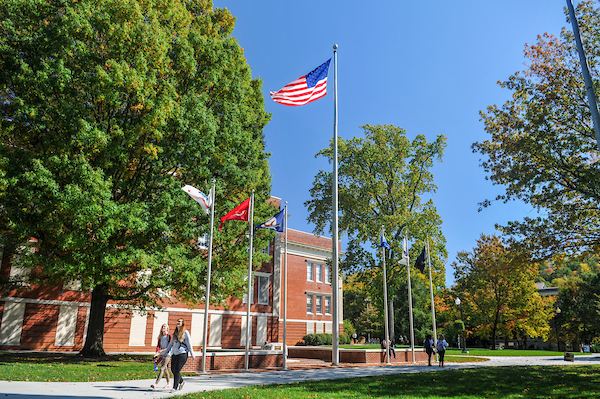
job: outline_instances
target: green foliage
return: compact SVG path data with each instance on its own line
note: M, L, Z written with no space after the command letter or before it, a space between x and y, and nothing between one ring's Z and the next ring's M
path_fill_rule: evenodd
M454 265L456 282L455 293L462 301L461 306L464 311L465 318L463 322L467 325L469 333L482 338L490 338L494 343L498 332L502 332L504 337L515 338L525 335L546 338L549 331L549 322L553 314L552 299L541 298L534 283L539 268L526 254L506 245L496 236L488 236L482 235L472 253L460 252Z
M473 151L485 156L482 165L492 182L505 187L505 193L495 199L502 201L518 199L529 203L540 212L540 216L512 222L501 228L505 233L516 237L539 258L546 258L556 254L597 253L600 221L600 191L597 183L600 179L600 165L598 161L598 149L573 35L570 27L563 30L560 38L547 34L540 36L535 44L524 46L528 65L524 71L513 75L498 84L512 92L512 99L501 106L493 105L480 113L490 139L472 144ZM577 16L592 78L597 82L600 57L600 12L591 1L580 1L577 6ZM487 199L482 205L487 207L492 202Z
M306 346L315 346L328 345L332 345L332 334L326 334L321 333L317 334L308 334L303 337L304 342Z
M273 212L264 201L270 197L270 178L262 131L270 117L265 110L259 80L253 80L241 48L232 36L234 17L226 10L213 9L211 1L156 0L51 2L32 0L0 0L0 163L0 239L6 254L15 253L31 236L39 239L36 253L18 258L21 267L43 266L41 274L33 274L31 280L51 284L77 280L83 290L92 289L99 306L93 301L91 319L102 317L97 310L110 300L137 306L159 306L169 300L163 294L171 291L175 298L191 303L203 301L207 259L194 247L195 240L209 231L209 219L180 188L188 182L208 194L213 178L217 183L216 216L224 214L256 191L256 218L271 216ZM244 265L248 260L244 222L228 222L223 231L215 234L211 299L218 303L230 295L242 296L244 288ZM254 246L261 248L271 236L258 233ZM101 326L91 323L88 333L102 333ZM258 251L254 257L257 265L267 258Z
M402 240L406 232L413 243L410 251L412 259L416 259L428 239L431 243L432 264L436 281L441 285L444 281L445 239L441 231L441 220L432 201L422 198L435 193L436 187L433 183L433 176L430 170L435 160L441 161L446 144L444 135L439 135L434 142L428 143L424 135L417 135L412 142L406 136L404 129L389 125L363 126L365 138L339 139L338 146L339 181L338 185L340 217L339 222L340 231L348 233L349 238L347 254L341 267L345 270L359 270L376 267L377 262L371 253L378 249L381 227L385 227L387 239L392 248L390 264L396 264L401 252ZM308 220L316 225L315 233L323 232L331 219L332 199L332 172L320 171L317 175L310 191L312 199L305 203L310 213ZM333 160L333 145L320 151L317 155Z
M355 329L350 321L351 320L344 319L343 322L343 330L346 335L351 336L355 333L356 333L356 329Z

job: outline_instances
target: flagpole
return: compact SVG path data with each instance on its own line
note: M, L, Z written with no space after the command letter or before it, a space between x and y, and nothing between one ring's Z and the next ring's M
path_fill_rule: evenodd
M283 326L283 370L287 370L287 364L286 366L287 356L286 327L287 321L287 306L288 298L287 294L288 272L287 254L288 249L287 246L288 242L287 221L287 202L286 200L284 210L284 230L285 234L284 249L284 291Z
M332 220L332 247L333 283L332 287L333 291L332 300L333 298L332 331L332 366L339 366L339 286L338 239L338 147L338 122L337 99L337 52L338 44L333 44L334 54L333 56L334 60L334 89L333 93L334 101L334 135L333 139L334 143L333 160L333 178L332 199L333 203Z
M415 357L414 346L415 348L414 341L414 332L413 313L413 309L411 289L410 261L409 257L408 246L407 236L405 235L406 244L407 250L407 262L408 282L409 316L411 341L412 362L414 363L416 362Z
M250 307L252 296L252 266L253 244L253 234L254 228L253 223L254 201L254 190L252 190L250 205L250 248L249 255L248 278L247 308L246 332L245 363L245 370L249 370L249 360L250 332L251 323L250 314Z
M206 356L207 346L208 324L208 318L210 302L209 301L210 295L211 273L212 252L213 242L214 213L214 206L216 193L215 192L215 186L216 180L212 179L211 199L211 208L210 227L209 250L208 258L207 279L206 284L205 307L203 334L202 361L201 372L206 374Z
M577 50L579 55L582 72L584 79L590 109L593 121L597 144L599 151L600 149L600 119L594 86L589 70L588 65L587 58L584 51L580 35L578 24L573 6L571 0L566 0L573 29L574 36L576 43Z
M429 271L430 291L431 303L432 319L432 323L434 339L434 345L437 340L436 323L435 307L434 300L434 296L432 280L432 273L430 257L429 241L429 237L426 242L426 246L428 263Z
M388 305L387 284L387 280L385 260L385 246L382 245L382 258L383 276L384 300L384 306L385 328L385 334L384 339L386 343L386 351L385 355L386 359L386 364L391 364L390 354L389 347L390 343L389 342L389 324ZM384 236L384 227L382 224L382 239Z

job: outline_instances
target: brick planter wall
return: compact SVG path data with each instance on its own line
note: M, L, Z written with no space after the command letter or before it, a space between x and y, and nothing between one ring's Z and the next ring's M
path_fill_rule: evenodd
M358 363L377 364L386 362L385 354L385 350L381 349L340 349L340 362L345 363ZM290 358L308 358L321 359L327 361L332 361L332 348L301 346L295 346L293 347L288 347L288 353ZM406 348L396 349L396 359L392 358L390 363L407 363L412 362L412 353L410 349ZM415 362L423 362L427 361L427 355L421 347L415 350Z
M219 370L239 370L245 368L245 351L234 351L230 352L207 352L205 369L206 371ZM283 358L282 351L254 350L249 352L249 369L272 368L283 367ZM198 351L196 359L189 358L182 370L184 372L191 372L198 373L202 371L201 365L202 357L202 353Z

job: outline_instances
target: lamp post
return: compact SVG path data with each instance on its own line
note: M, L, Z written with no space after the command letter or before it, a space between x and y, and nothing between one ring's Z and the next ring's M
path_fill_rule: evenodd
M366 307L366 313L367 321L370 321L369 309L369 305L371 301L370 297L365 299ZM366 334L368 334L368 338L367 343L370 343L371 341L370 332Z
M560 313L561 313L561 310L558 306L555 311L555 315L554 320L556 337L557 341L557 351L560 351L560 346L558 332L558 325L557 318Z
M463 343L462 348L462 353L469 353L466 348L466 337L464 336L466 333L466 327L464 327L465 326L463 312L461 304L461 300L457 297L455 300L455 304L456 304L460 311L461 316L461 320L463 324L464 330L462 336Z

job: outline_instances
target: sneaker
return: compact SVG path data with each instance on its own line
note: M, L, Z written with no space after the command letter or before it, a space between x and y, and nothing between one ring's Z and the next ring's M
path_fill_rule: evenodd
M182 382L179 384L178 390L182 390L184 385L184 381L180 381Z

